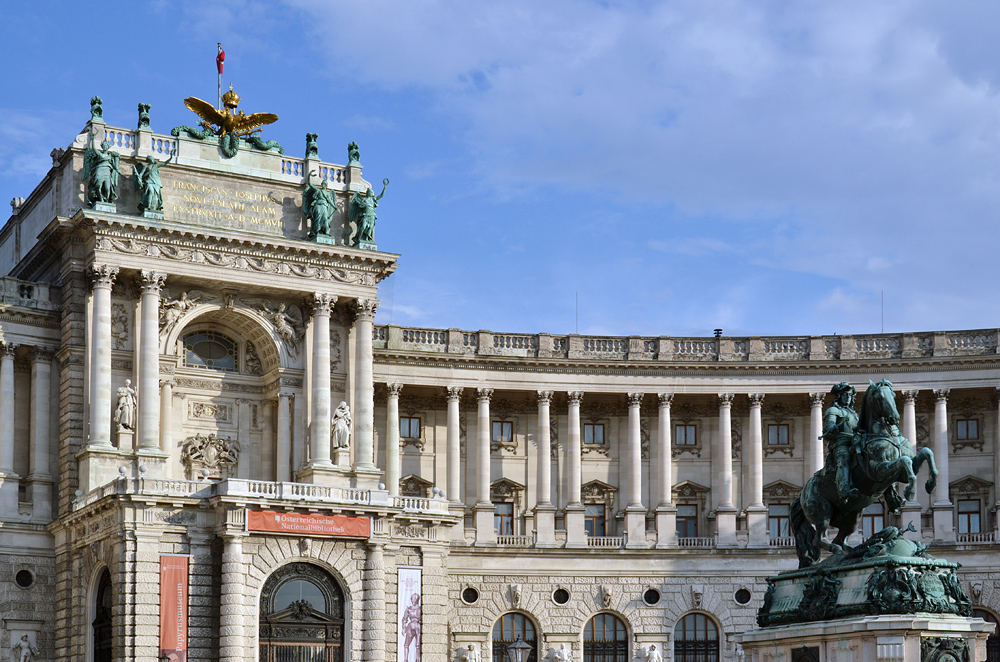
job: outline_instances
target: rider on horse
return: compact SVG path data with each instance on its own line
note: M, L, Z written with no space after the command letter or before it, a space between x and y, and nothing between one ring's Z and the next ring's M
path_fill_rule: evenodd
M858 414L853 407L856 389L847 382L841 382L833 387L831 391L835 398L834 404L825 411L823 425L823 438L827 440L829 451L825 465L826 472L835 472L835 482L840 503L844 503L858 496L858 491L851 480L851 459L856 431L859 419Z

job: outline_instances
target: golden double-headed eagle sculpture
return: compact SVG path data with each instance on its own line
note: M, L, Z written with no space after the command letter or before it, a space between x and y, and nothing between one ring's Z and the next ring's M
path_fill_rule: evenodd
M202 118L200 125L205 129L213 132L220 137L230 134L240 137L245 137L261 131L259 127L273 123L278 120L278 115L271 113L254 113L246 116L243 111L235 112L241 98L232 88L230 83L230 88L222 97L223 110L217 110L212 104L195 97L189 97L184 100L185 106Z

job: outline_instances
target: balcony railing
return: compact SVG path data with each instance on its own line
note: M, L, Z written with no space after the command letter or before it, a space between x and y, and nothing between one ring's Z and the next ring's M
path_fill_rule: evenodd
M678 537L678 547L683 548L708 549L716 547L716 541L715 537Z
M532 546L532 536L497 536L497 545L501 547L519 547L524 548Z
M781 537L777 538L769 538L769 547L779 547L783 548L788 547L795 547L795 537Z
M957 536L957 542L960 544L991 544L995 542L995 532L974 533L959 533Z
M597 548L620 548L624 546L625 542L625 536L588 536L587 541L588 547Z

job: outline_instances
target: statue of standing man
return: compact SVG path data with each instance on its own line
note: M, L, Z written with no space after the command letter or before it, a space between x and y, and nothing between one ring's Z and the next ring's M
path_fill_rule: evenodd
M88 188L87 199L90 204L99 203L113 204L118 197L118 182L120 174L119 166L120 156L118 152L110 150L110 141L103 140L98 151L91 145L85 153L82 177L87 182Z
M357 230L354 243L354 247L359 247L363 244L369 244L374 243L374 230L377 217L376 212L379 200L384 196L389 180L384 178L382 192L377 196L373 194L373 189L369 187L365 193L355 193L351 201L350 214L350 221L356 224Z
M336 409L332 418L331 442L334 450L349 449L352 419L350 409L346 402L342 401Z
M125 386L118 389L117 394L117 404L114 416L114 420L117 424L119 432L128 431L132 433L135 429L136 414L137 404L137 395L135 390L131 386L131 380L126 380Z
M169 163L175 155L175 151L171 151L166 161L158 162L151 154L146 157L147 164L144 168L140 163L136 163L134 170L134 182L135 190L141 194L138 206L140 212L161 212L163 208L162 189L162 183L159 172L160 167Z
M315 175L315 171L311 171L307 179L305 192L303 198L303 210L311 222L310 237L314 238L318 236L329 236L333 216L338 209L335 192L329 188L325 178L318 187L311 183L312 176Z

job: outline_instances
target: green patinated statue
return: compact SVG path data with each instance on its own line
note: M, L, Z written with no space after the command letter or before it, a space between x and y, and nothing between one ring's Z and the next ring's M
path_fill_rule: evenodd
M105 139L97 150L91 145L85 153L82 177L87 183L87 199L90 204L101 203L112 204L118 197L118 182L120 174L119 166L120 156L118 152L110 150L110 143Z
M138 206L140 212L161 212L163 208L162 187L159 171L160 167L170 162L176 152L171 152L166 161L159 162L151 155L146 157L146 167L137 162L134 168L134 182L135 190L141 194Z
M311 181L316 171L310 171L306 184L306 189L303 196L303 210L307 217L311 220L310 237L329 236L330 232L332 217L339 209L335 192L329 189L325 179L317 188Z
M94 96L90 101L91 121L103 122L103 116L102 99L98 96Z
M318 134L314 133L306 133L306 143L305 158L318 157L318 146L317 144Z
M370 244L374 242L374 230L377 217L376 210L380 199L384 196L389 180L384 178L382 192L377 196L373 194L373 189L369 187L365 193L355 193L351 201L350 212L350 222L356 224L357 230L353 246L358 247L364 244Z
M348 144L348 166L360 165L360 156L359 147L356 142L353 141Z
M142 103L138 103L138 129L150 129L150 117L149 112L151 108L151 104Z
M858 423L858 415L853 406L857 390L845 381L833 386L835 402L824 414L822 439L827 440L829 451L824 468L834 473L839 502L845 504L849 499L858 497L858 491L852 484L850 472L850 459L854 436Z

